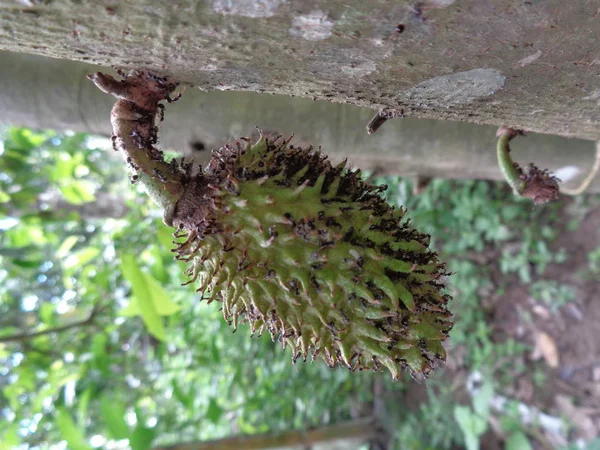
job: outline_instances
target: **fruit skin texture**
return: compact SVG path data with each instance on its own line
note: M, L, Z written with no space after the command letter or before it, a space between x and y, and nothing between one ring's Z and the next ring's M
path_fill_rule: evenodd
M293 360L322 357L329 366L344 365L353 370L389 370L394 379L399 379L402 368L408 368L413 376L425 376L446 358L443 342L452 327L451 314L446 307L450 297L443 292L447 272L435 253L428 248L429 236L414 230L405 218L405 210L392 208L379 194L386 188L369 185L361 180L360 171L345 170L345 163L333 167L322 153L289 145L289 141L269 140L261 136L257 144L239 143L216 150L208 166L187 183L186 191L175 207L173 223L180 228L177 237L188 237L176 250L178 258L188 261L189 282L198 282L198 291L206 294L208 302L221 301L224 318L235 327L241 322L248 322L253 334L267 332L293 350Z

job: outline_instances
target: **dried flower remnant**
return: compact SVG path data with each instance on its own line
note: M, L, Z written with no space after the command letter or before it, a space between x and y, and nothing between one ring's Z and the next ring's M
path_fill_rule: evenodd
M509 141L517 136L526 134L522 131L506 127L499 127L497 134L498 139L497 149L498 163L504 177L512 188L515 195L521 197L529 198L536 204L542 204L559 199L559 180L546 169L540 169L533 164L529 164L523 169L518 163L514 162L510 154Z

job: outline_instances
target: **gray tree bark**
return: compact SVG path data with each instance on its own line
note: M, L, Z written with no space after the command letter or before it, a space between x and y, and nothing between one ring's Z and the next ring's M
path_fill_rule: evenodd
M531 0L401 0L397 1L331 0L176 0L170 3L147 0L82 2L73 0L0 0L0 49L128 68L148 68L206 90L239 90L301 96L391 111L415 117L456 120L497 126L501 124L540 132L596 140L600 137L599 82L600 53L597 46L600 30L597 1Z
M364 126L373 114L372 110L351 105L245 92L204 92L189 88L179 102L169 106L160 131L161 147L196 156L201 162L207 159L212 148L216 148L232 137L246 136L255 131L255 126L287 135L295 133L295 140L320 146L336 161L346 158L353 164L365 170L386 174L425 177L499 179L501 175L496 162L495 143L495 128L458 122L408 118L388 121L375 135L368 136ZM0 123L10 123L39 128L65 129L111 135L109 116L114 100L97 89L85 76L100 68L87 64L16 53L0 52ZM532 135L515 140L513 146L515 159L524 164L532 161L559 173L567 188L578 187L593 168L596 151L594 142L543 135ZM589 192L600 192L600 176L589 186Z

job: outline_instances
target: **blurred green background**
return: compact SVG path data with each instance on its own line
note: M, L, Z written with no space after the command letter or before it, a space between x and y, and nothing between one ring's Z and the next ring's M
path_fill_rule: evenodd
M432 180L419 195L413 193L412 180L395 177L373 178L372 182L388 184L386 195L393 204L406 206L414 226L432 235L433 245L449 263L457 322L451 334L449 367L420 384L408 377L394 384L387 374L351 373L345 369L329 370L322 362L291 363L291 355L266 335L250 337L246 324L233 333L224 321L218 304L206 305L192 286L184 286L183 264L173 260L171 233L139 187L129 183L125 167L113 153L108 139L80 134L63 134L12 128L1 130L0 165L0 448L79 449L102 448L142 450L190 441L205 441L235 435L306 429L374 416L383 427L390 448L417 449L489 448L481 441L495 423L504 433L503 447L522 450L539 445L538 424L524 424L516 403L494 412L493 400L524 373L541 389L547 381L546 368L523 358L531 348L492 326L488 299L507 288L497 274L522 285L533 298L553 313L577 297L572 286L544 276L549 264L568 264L568 252L550 245L562 233L577 230L587 213L600 204L600 196L583 196L533 208L530 202L515 198L503 183ZM588 249L583 277L600 278L600 247ZM480 386L474 391L464 387L473 373L481 374Z

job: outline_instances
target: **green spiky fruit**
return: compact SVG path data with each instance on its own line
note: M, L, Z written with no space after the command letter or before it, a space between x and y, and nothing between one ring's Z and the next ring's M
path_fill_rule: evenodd
M369 185L360 179L360 171L345 170L344 163L333 167L321 153L262 138L257 143L229 146L214 152L211 161L195 181L194 194L186 196L178 203L179 216L187 214L189 218L179 225L188 238L177 250L179 258L189 261L188 273L208 299L221 301L224 317L235 327L242 321L248 321L253 334L267 332L293 349L293 359L321 356L329 366L344 365L353 370L388 368L395 380L405 366L415 375L426 375L446 357L442 343L452 326L451 315L446 306L450 298L443 291L447 273L437 254L428 248L430 237L413 229L405 219L405 210L392 207L379 196L382 188Z

